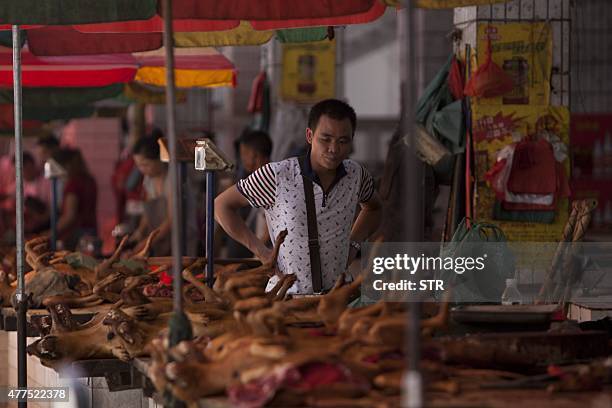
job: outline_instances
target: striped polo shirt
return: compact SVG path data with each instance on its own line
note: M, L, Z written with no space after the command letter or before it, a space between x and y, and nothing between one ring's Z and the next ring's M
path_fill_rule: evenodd
M313 292L310 265L306 209L302 175L312 179L317 217L323 289L330 289L340 274L344 273L348 256L350 235L358 203L368 202L374 193L373 178L363 166L352 160L344 160L336 171L336 177L328 192L324 193L318 177L311 167L309 155L266 164L247 177L237 182L237 188L247 199L252 207L264 208L269 232L273 243L280 231L288 230L288 234L279 252L278 265L280 271L286 274L295 273L298 279L288 293L308 294ZM276 283L278 278L273 276L268 286L269 291ZM303 174L300 165L300 160L303 164Z

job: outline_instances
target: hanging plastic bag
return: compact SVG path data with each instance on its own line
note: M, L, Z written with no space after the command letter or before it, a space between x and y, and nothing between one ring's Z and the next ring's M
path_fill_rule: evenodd
M491 98L503 95L513 90L514 86L514 79L509 75L493 61L492 56L491 40L489 37L487 45L487 54L485 62L479 66L468 82L465 88L465 95L473 97Z
M485 250L487 254L487 260L483 269L470 271L471 273L458 274L453 270L442 270L436 271L436 279L441 279L452 286L452 295L454 303L475 302L498 302L505 287L505 280L513 276L515 268L515 258L507 244L506 236L498 226L488 223L472 222L472 228L467 228L467 220L464 218L457 228L451 240L442 247L440 253L440 258L476 258L482 255ZM441 298L442 293L437 293L437 297Z
M504 201L506 197L507 185L507 181L509 176L513 158L515 146L515 144L507 145L497 153L496 161L492 168L488 170L484 176L485 180L488 182L495 193L497 200Z

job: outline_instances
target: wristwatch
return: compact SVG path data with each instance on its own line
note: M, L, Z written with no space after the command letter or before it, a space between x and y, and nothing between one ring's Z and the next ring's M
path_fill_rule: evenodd
M358 253L361 249L361 244L355 241L350 240L350 246L356 250Z

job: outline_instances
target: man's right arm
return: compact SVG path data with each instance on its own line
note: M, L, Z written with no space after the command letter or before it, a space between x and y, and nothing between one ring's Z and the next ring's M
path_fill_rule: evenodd
M239 209L244 207L249 206L249 201L240 193L235 185L233 185L218 196L215 200L215 219L230 237L244 245L248 249L258 258L263 262L267 261L271 254L271 250L250 230L238 212Z

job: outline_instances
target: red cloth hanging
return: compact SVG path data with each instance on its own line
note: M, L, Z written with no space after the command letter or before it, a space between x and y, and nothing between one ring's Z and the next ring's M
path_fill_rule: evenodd
M252 83L251 92L247 108L248 113L254 113L261 112L263 107L264 87L266 79L266 75L265 71L259 73Z
M566 174L565 169L562 163L555 162L555 173L556 179L554 201L551 205L542 205L526 203L515 203L503 202L502 205L504 209L509 210L536 211L552 211L556 210L557 205L559 198L566 198L570 196L571 192L568 178Z
M519 142L516 147L507 186L508 191L519 194L551 194L557 192L557 171L556 162L551 144L543 139L535 141L529 140Z

